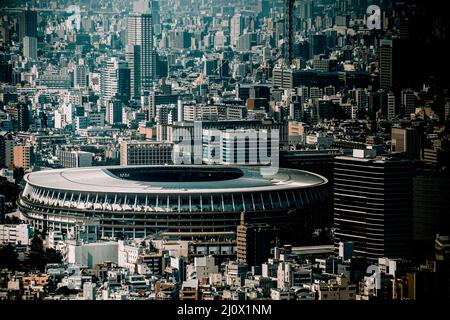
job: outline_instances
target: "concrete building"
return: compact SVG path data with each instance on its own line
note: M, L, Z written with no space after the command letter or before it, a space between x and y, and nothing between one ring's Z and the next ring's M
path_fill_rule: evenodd
M141 96L141 65L140 67L141 52L140 45L127 45L125 50L126 56L126 60L130 69L130 86L131 98L136 99L134 100L139 100Z
M226 284L230 286L243 286L245 282L245 278L247 277L248 267L248 265L243 263L236 262L231 262L227 263L225 267L226 280Z
M153 275L155 276L162 275L165 267L165 259L161 253L153 253L149 254L145 253L139 255L137 261L136 266L136 270L138 274L149 275Z
M123 114L124 106L122 101L118 99L114 98L113 98L106 103L106 112L105 119L107 123L111 125L118 124L122 124L124 119L123 118Z
M118 266L128 269L132 273L134 273L136 269L136 264L138 260L139 255L144 252L144 248L139 245L139 244L128 241L120 240L118 242Z
M18 29L19 41L23 41L25 37L36 37L37 35L37 11L26 8L26 9L21 12L20 13L18 21Z
M155 79L156 67L156 55L153 43L153 18L151 12L145 12L133 12L128 16L127 25L127 46L133 46L133 50L129 47L128 53L132 52L132 57L129 57L134 60L133 67L135 71L138 63L139 65L139 76L137 77L134 71L134 93L140 89L143 91L147 91L151 89ZM139 53L137 53L134 46L139 46ZM139 63L135 59L139 56ZM140 80L140 87L136 82Z
M14 154L13 158L14 160L13 162L15 167L20 168L26 169L30 169L32 165L33 153L33 148L32 146L27 144L28 145L18 145L14 146Z
M10 116L13 121L13 131L22 131L24 132L28 130L30 126L30 106L26 103L16 103L18 104L14 104L5 106L5 112L10 115Z
M126 61L122 61L115 57L113 57L108 60L104 62L101 70L100 85L100 93L103 105L106 106L111 99L116 98L123 102L127 102L130 97L130 70Z
M86 88L88 84L88 78L89 70L88 66L84 64L84 60L80 59L79 64L75 66L74 75L74 87L77 88Z
M87 129L87 128L89 124L89 118L86 116L76 116L74 120L74 129L77 131Z
M401 104L403 108L404 114L404 118L407 119L411 119L411 114L414 114L415 110L416 103L416 99L414 91L410 89L406 89L408 90L402 90L401 95Z
M430 246L433 242L437 234L446 235L450 229L450 202L449 198L450 182L450 175L436 170L427 169L423 170L418 170L413 178L413 188L414 192L413 205L413 226L414 248L419 252L428 253Z
M20 224L10 225L2 224L0 227L0 243L6 243L20 245L28 245L30 239L31 239L33 232L33 228L26 224Z
M169 164L173 163L172 156L173 144L169 143L156 142L148 141L122 141L120 144L120 166L137 165L158 165Z
M244 17L240 14L238 13L231 18L230 27L230 34L231 44L234 48L238 45L238 41L240 37L243 33L244 27Z
M403 128L391 128L391 150L394 152L405 153L407 159L412 160L422 160L423 139L423 135L419 129L413 128L408 128L404 129Z
M296 300L296 298L295 291L290 289L271 289L270 293L270 297L271 299L276 301L285 300Z
M54 249L56 249L58 244L63 241L64 241L64 237L61 231L51 229L53 230L49 230L48 239L48 247Z
M66 255L64 254L62 255L66 257L66 262L70 264L75 264L92 268L97 264L101 264L108 261L109 262L118 263L118 243L114 241L108 242L104 242L82 243L76 241L70 240L66 240Z
M267 261L270 255L270 250L271 246L270 241L272 240L271 233L271 228L269 224L254 224L250 223L245 220L245 215L244 211L241 215L241 222L237 229L237 259L241 262L246 264L249 266L258 266Z
M387 119L389 120L393 120L398 114L398 112L396 102L396 98L394 93L392 92L388 92L387 95Z
M377 259L383 256L408 258L411 254L412 228L412 174L413 176L412 165L410 161L384 157L375 157L373 150L354 150L353 157L336 157L334 177L334 209L335 247L337 251L339 242L354 241L354 251L356 255L372 259Z
M310 134L306 136L306 141L305 141L307 145L313 145L317 147L319 149L329 149L333 143L333 139L334 140L332 136L328 136L324 133L320 132L321 133Z
M380 42L380 87L383 89L388 89L392 88L394 84L393 73L393 48L394 50L393 40L387 39L381 39Z
M274 147L279 145L279 137L271 137L271 133L267 130L261 129L257 130L253 129L229 130L223 131L212 129L203 129L203 161L208 164L213 164L217 163L229 165L269 164L272 153L275 158L277 154L273 153Z
M91 282L86 282L84 283L83 284L83 296L84 300L96 300L96 284Z
M305 127L303 123L294 121L290 121L288 125L288 141L289 145L291 145L300 144L304 142L305 136Z
M9 167L13 165L14 163L14 139L12 135L7 133L8 132L0 132L0 166Z
M204 257L195 257L194 260L194 269L196 277L201 283L209 280L210 275L219 273L219 267L216 265L215 260L213 256L206 256Z
M192 280L183 281L180 292L179 300L199 300L199 295L198 280L196 279L190 279Z
M38 51L37 44L37 39L38 38L34 37L25 36L23 40L23 52L24 57L29 59L32 60L36 60Z
M312 286L313 290L316 294L316 300L356 300L356 285L349 283L348 279L343 276L339 276L334 279L330 280L326 283L313 284Z
M354 253L354 243L350 241L346 241L348 242L340 242L339 245L338 252L338 256L344 261L350 260L353 257Z
M65 168L91 167L93 162L93 154L89 152L79 151L72 151L58 150L57 155L60 161L61 165Z

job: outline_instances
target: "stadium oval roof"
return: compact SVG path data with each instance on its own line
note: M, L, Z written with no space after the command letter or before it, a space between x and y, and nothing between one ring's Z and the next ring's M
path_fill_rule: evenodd
M142 193L146 194L159 193L218 193L284 190L313 187L325 184L329 181L320 175L300 170L280 168L274 176L263 176L258 167L212 166L208 165L186 166L171 166L133 166L123 167L119 166L101 167L75 168L40 171L27 174L25 178L26 182L34 187L58 190L86 192L123 193Z

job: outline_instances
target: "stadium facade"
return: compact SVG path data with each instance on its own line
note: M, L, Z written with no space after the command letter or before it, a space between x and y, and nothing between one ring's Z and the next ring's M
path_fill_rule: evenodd
M157 233L173 238L189 240L203 240L235 237L236 228L239 224L241 212L245 211L247 221L258 223L267 223L275 228L282 230L288 227L296 233L300 234L304 228L320 228L329 224L329 196L326 186L328 182L326 178L309 172L289 169L280 169L275 176L262 176L259 167L199 166L162 166L102 167L53 170L30 173L25 176L26 186L19 200L20 211L37 230L51 228L65 232L72 226L94 220L99 222L101 237L118 237L141 238Z

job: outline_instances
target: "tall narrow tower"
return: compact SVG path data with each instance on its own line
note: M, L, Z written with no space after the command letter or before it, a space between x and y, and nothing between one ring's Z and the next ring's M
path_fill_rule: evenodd
M393 40L389 39L381 39L380 42L380 87L383 89L390 89L394 86L393 71Z
M139 88L142 90L148 90L152 88L155 77L155 69L156 65L155 60L155 53L153 45L153 30L152 13L133 13L129 15L127 23L127 31L129 54L128 61L130 58L137 59L137 50L139 50L139 66L140 70L138 77L136 72L134 75L134 81L140 81L140 85L133 81L134 88ZM133 65L134 67L138 64L137 60ZM131 46L139 46L139 48L133 47Z
M285 30L285 56L284 54L286 64L289 66L292 64L293 32L293 16L294 6L295 0L285 0L285 20L284 24Z

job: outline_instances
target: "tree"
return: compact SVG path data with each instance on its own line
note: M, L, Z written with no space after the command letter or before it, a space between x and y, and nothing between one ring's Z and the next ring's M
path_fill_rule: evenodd
M30 252L43 253L44 253L43 245L43 241L42 240L39 236L38 233L35 232L31 241L30 248Z
M66 286L62 286L62 287L57 288L56 293L59 294L66 295L77 294L78 292L78 290L74 289L70 289Z
M30 268L35 269L42 271L44 270L46 263L46 258L43 246L43 242L41 238L39 237L38 233L35 232L30 245L29 259L28 263Z
M16 216L6 216L5 220L5 224L20 224L21 222L21 220Z
M57 286L57 282L50 278L47 284L44 288L45 292L48 294L52 294L56 292L58 288Z
M7 245L1 246L0 249L0 267L2 268L6 268L12 271L14 271L18 270L19 266L18 254L17 253L12 245L8 244Z
M13 178L15 179L16 183L18 183L23 179L25 172L24 173L24 168L19 168L15 167L13 171Z
M46 263L62 263L62 256L60 252L54 249L50 248L46 250Z

